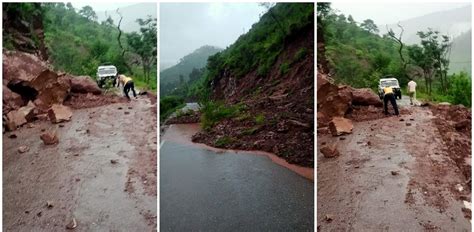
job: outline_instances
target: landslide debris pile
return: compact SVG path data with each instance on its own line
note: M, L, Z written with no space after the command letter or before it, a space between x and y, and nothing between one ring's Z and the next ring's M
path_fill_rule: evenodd
M293 15L304 12L297 24L290 28L291 32L285 35L283 39L274 45L278 51L273 59L266 63L255 60L257 65L246 67L240 62L227 63L223 57L232 61L238 59L236 54L249 54L249 47L258 50L263 54L253 54L254 58L258 56L263 59L269 57L264 55L266 51L274 48L265 48L264 39L280 36L281 31L274 19L267 14L262 17L259 23L255 24L249 33L242 35L236 43L222 53L209 59L219 63L216 76L210 80L212 98L216 101L222 101L230 108L238 108L237 113L231 117L224 118L206 130L193 136L193 141L208 144L216 147L247 150L261 150L274 153L291 163L313 168L314 162L314 132L313 128L314 116L313 98L314 82L314 11L310 11L314 4L296 4L290 5L278 4L271 10L282 20L286 20ZM272 34L262 35L260 30L265 30L270 27L276 27Z
M330 127L342 127L346 124L352 124L352 120L356 121L371 120L383 117L383 104L379 97L370 89L366 88L358 89L343 85L336 85L326 74L318 72L317 89L318 102L317 103L318 110L317 114L318 128L318 133L326 133ZM330 131L334 132L338 128L335 128ZM340 135L340 133L333 133L333 135ZM344 118L347 120L342 120L339 118Z
M35 55L17 51L3 51L3 132L8 131L13 131L27 123L36 120L50 120L55 123L67 121L72 117L72 113L68 104L71 99L75 101L76 98L87 99L91 99L96 104L101 104L97 100L103 92L90 77L75 77L68 74L57 74L48 63L40 59ZM118 98L113 99L105 101L118 101Z
M471 136L471 128L472 114L471 110L461 105L432 105L430 108L434 116L434 123L439 131L442 138L446 145L448 154L462 172L466 178L466 183L471 184L471 147L472 143Z

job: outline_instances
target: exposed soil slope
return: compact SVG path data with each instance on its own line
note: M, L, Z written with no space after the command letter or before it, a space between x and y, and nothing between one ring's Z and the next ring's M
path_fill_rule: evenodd
M229 104L243 103L247 109L248 117L228 119L221 121L209 131L199 133L193 137L193 141L204 143L216 147L216 141L224 136L230 137L233 142L220 146L226 148L249 150L261 150L274 153L292 163L313 168L314 149L313 144L314 99L313 95L314 85L314 25L310 24L285 41L285 46L283 51L278 57L267 76L258 76L255 70L238 79L229 72L224 72L213 87L213 98L217 100L224 100ZM281 65L294 59L295 55L302 48L307 48L307 55L302 59L293 63L286 74L280 71ZM264 123L257 123L254 118L258 115L263 115Z

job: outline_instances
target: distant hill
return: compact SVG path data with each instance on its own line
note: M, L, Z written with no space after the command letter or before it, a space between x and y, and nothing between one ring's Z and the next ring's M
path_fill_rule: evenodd
M139 31L140 25L135 21L139 18L145 18L150 14L153 18L157 18L157 8L156 3L150 3L140 3L120 8L119 11L122 14L123 18L121 25L121 29L125 32ZM100 11L96 12L98 18L98 22L105 21L110 15L113 20L115 25L117 25L121 17L116 13L116 9L112 11Z
M420 42L419 38L416 34L419 30L426 31L428 27L439 31L443 34L446 34L452 37L456 37L467 31L471 30L471 5L459 8L437 12L406 20L400 22L404 29L403 41L408 44L416 44ZM391 24L387 26L392 29L398 34L400 30L397 25L397 21ZM385 34L387 32L386 25L378 25L381 34Z
M175 65L160 72L160 84L176 83L180 81L180 75L184 76L184 81L188 81L188 76L194 68L200 69L206 66L208 57L217 53L223 49L212 46L207 45L199 48L193 52L180 59L179 63Z
M466 71L470 76L472 72L471 67L472 58L471 49L471 35L472 31L470 30L464 33L457 37L453 39L453 42L451 50L450 61L450 68L449 73L456 73L462 71Z

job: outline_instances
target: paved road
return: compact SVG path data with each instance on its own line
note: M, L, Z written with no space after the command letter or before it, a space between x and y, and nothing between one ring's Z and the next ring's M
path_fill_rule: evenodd
M154 231L156 227L156 163L156 126L156 117L148 98L142 96L127 103L119 103L94 108L74 110L71 122L62 123L63 128L45 121L37 121L16 131L3 134L3 231L66 231L66 225L75 217L78 227L73 231ZM57 131L60 143L56 145L45 146L39 138L42 129ZM26 145L30 147L29 151L21 154L17 152L18 146ZM45 207L48 201L52 202L53 208ZM8 137L14 133L18 138L12 139ZM115 160L115 164L110 161Z
M233 151L220 151L212 150L202 146L190 143L186 138L171 138L165 135L161 144L160 153L160 231L313 231L314 225L314 183L281 166L275 164L268 157L260 155L237 153ZM186 127L174 125L167 130L167 134L177 135L176 130L187 131Z

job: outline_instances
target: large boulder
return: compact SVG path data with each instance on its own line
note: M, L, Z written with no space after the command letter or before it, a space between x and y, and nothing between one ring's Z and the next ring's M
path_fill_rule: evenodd
M17 110L18 109L23 105L24 105L24 102L21 96L18 94L12 91L7 87L4 84L3 86L3 94L2 92L3 98L3 104L2 111L3 109L3 114L5 114L13 110Z
M335 117L342 117L351 110L352 97L352 92L349 86L338 86L330 82L325 74L318 73L317 86L317 99L318 112L323 112L328 118Z
M352 104L355 105L360 105L367 106L371 105L379 107L380 107L384 106L378 95L371 90L372 89L367 88L355 89L356 88L352 89Z
M97 84L91 77L87 76L76 76L64 75L64 78L66 78L69 80L71 88L71 92L76 93L91 93L95 95L99 95L103 92L102 91L98 86Z
M22 52L14 51L4 51L3 56L3 83L8 85L13 84L17 84L22 81L29 82L36 78L39 74L45 70L50 69L49 65L36 56L32 54Z
M349 119L341 117L334 117L330 123L329 124L329 131L330 129L332 135L335 136L343 135L344 134L348 134L352 133L353 127L352 121Z
M70 120L72 116L72 112L69 107L63 105L55 104L48 110L48 116L53 123L58 123L66 121L70 121Z
M21 95L23 99L34 100L35 104L41 109L46 110L53 104L63 103L63 102L70 92L70 83L65 79L59 78L56 72L52 71L48 65L37 57L30 54L19 52L5 52L3 55L3 73L4 83L13 91Z

